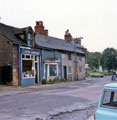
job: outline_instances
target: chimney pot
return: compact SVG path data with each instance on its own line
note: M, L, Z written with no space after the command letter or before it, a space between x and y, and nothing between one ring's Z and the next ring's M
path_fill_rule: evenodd
M43 21L39 21L39 26L43 26Z
M65 32L65 33L64 37L65 41L70 42L72 41L72 37L70 32L69 34L69 30L68 28Z
M43 35L48 35L48 31L44 29L43 22L44 21L36 21L35 32L40 34Z
M39 24L38 20L37 22L36 20L36 26L40 25Z

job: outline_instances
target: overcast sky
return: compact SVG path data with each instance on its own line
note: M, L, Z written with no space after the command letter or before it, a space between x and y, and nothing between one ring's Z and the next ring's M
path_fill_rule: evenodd
M49 30L49 35L63 39L66 29L69 29L70 33L71 33L73 38L78 37L83 37L82 41L82 45L88 49L88 50L93 52L96 51L102 52L105 48L110 47L117 49L117 0L0 0L0 15L1 19L0 22L13 26L20 27L32 26L34 29L35 23L35 21L43 20L45 28Z

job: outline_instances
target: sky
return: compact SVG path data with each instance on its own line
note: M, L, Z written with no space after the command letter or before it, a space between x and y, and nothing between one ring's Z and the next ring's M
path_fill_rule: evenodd
M49 32L49 36L51 36L64 39L64 35L66 30L69 29L70 32L73 38L79 37L83 37L82 41L82 45L86 48L91 52L95 52L96 51L101 52L108 47L112 47L116 49L117 49L117 0L0 0L0 18L1 16L0 22L9 25L22 28L22 27L31 26L32 26L33 29L35 25L35 22L40 20L44 22L43 23L45 27Z

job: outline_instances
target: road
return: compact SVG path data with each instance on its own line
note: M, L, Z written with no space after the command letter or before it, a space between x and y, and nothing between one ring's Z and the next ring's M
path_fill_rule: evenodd
M36 120L87 120L88 115L92 115L95 110L95 106L96 106L100 96L102 86L107 83L110 83L114 81L111 81L109 76L106 77L102 78L87 78L87 80L70 82L63 83L52 85L39 86L21 87L9 87L3 88L5 87L0 88L0 120L34 120L37 118L41 118Z

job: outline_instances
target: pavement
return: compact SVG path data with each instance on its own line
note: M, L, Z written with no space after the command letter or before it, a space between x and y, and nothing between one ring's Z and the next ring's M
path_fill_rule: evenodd
M60 88L59 89L69 85L70 83L71 85L78 82L79 83L81 83L85 81L85 82L92 79L91 77L87 77L86 80L80 81L72 81L64 82L56 84L52 84L40 85L40 84L28 86L23 87L19 86L10 86L0 85L0 96L8 96L13 95L26 93L33 92L38 90L42 91L47 90L56 89Z

